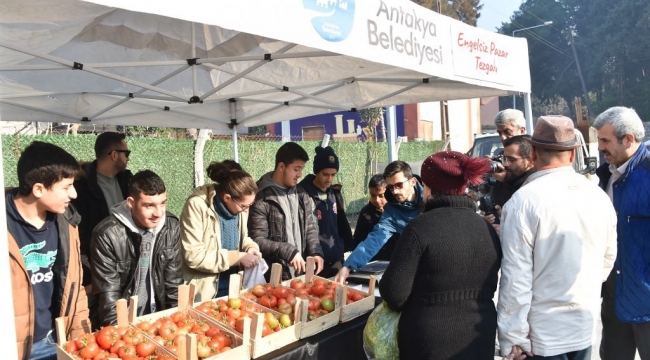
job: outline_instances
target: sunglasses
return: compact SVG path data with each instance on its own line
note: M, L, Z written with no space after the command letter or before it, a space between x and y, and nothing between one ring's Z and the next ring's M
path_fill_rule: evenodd
M406 183L411 180L409 179L403 181L392 185L387 185L386 188L386 192L391 192L395 189L401 190L402 189L403 189L405 183Z
M240 207L242 211L244 211L248 209L252 206L254 205L255 201L254 199L252 203L243 205L238 202L233 198L231 196L231 200Z
M127 150L115 149L108 153L110 156L110 153L114 151L120 153L125 153L125 155L128 159L129 156L130 158L131 150Z

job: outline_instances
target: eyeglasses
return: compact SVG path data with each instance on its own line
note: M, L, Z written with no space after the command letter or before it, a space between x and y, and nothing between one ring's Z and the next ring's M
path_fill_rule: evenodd
M125 153L125 155L127 158L131 156L130 155L131 151L130 150L126 150L116 149L108 153L109 155L114 151L120 153Z
M386 192L391 192L395 189L401 190L402 189L403 189L405 183L409 181L411 179L408 179L403 181L392 185L386 185Z
M514 163L523 158L519 157L505 156L503 158L503 164L510 163Z
M238 202L233 198L231 196L231 200L236 204L244 211L248 209L252 206L254 205L255 201L254 199L252 203L243 205Z

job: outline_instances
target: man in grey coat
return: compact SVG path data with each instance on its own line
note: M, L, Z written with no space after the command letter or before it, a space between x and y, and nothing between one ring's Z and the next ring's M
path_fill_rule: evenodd
M250 207L248 224L249 236L259 245L260 250L268 264L277 263L283 266L282 279L286 280L296 276L305 271L305 258L312 255L315 259L316 265L315 273L319 273L324 267L323 253L311 214L313 210L309 196L302 188L297 185L305 165L309 158L305 150L299 145L293 142L287 142L279 148L276 154L275 170L264 175L257 183L259 189L254 205Z

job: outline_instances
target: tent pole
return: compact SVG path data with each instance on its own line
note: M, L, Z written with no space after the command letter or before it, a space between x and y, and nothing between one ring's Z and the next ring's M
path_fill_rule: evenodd
M232 129L233 149L233 159L235 162L239 162L238 155L238 136L237 127L235 124Z
M5 294L12 294L11 271L9 261L9 256L4 255L0 257L0 293ZM4 324L10 324L14 323L14 308L12 304L11 306L3 306L0 312L0 320ZM7 234L5 201L0 201L0 216L4 218L0 222L0 234ZM16 346L8 346L2 351L7 353L2 356L11 359L17 359L18 357ZM6 335L10 342L16 339L15 326L6 326L3 332L7 332ZM5 254L9 253L7 241L0 241L0 253ZM4 179L4 165L3 163L4 159L0 156L0 179ZM0 141L0 154L2 151L2 145ZM4 186L4 180L2 181Z
M191 56L193 59L196 58L196 36L195 23L193 22L189 24L191 24ZM196 66L192 66L192 80L193 92L193 96L197 96L197 68Z
M387 123L387 139L386 139L388 146L388 161L389 163L397 160L398 158L396 148L396 106L389 106L386 113Z
M525 93L524 98L524 110L526 121L526 132L528 135L532 135L534 127L533 126L532 108L531 103L532 105L531 98L531 93Z

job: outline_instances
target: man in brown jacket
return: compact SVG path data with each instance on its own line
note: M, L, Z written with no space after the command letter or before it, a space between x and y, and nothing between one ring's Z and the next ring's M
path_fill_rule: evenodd
M78 231L77 226L81 218L69 202L77 196L72 182L80 167L74 157L59 147L41 142L33 142L22 153L17 166L19 185L17 189L7 191L5 197L7 216L8 239L18 358L34 360L56 359L56 348L53 331L55 317L65 317L65 328L67 337L74 338L89 330L87 296L81 284L82 278Z

